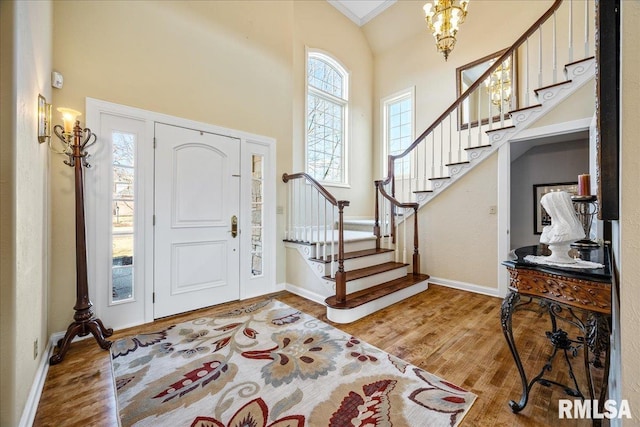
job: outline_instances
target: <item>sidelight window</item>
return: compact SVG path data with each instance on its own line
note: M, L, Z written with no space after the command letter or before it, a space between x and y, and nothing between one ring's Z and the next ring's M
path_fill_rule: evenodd
M112 131L112 250L111 259L112 263L111 298L112 303L125 301L133 299L134 279L134 216L136 199L135 194L135 153L136 135L131 133Z

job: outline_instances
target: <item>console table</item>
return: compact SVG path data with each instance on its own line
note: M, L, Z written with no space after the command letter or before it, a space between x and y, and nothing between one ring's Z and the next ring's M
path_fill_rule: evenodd
M523 247L515 250L510 260L503 262L510 275L510 291L502 302L501 313L502 329L520 375L523 389L520 401L510 401L509 406L514 413L520 412L527 404L530 392L534 384L539 383L546 386L555 385L562 387L571 398L598 400L599 412L602 413L607 390L610 354L611 302L611 288L612 282L610 250L608 246L589 249L574 249L581 259L604 264L604 268L584 269L550 266L524 261L527 255L542 256L551 254L544 245ZM549 314L552 329L545 332L553 348L552 354L537 375L529 381L520 358L512 330L512 320L514 312L526 309ZM552 364L558 355L564 358L572 384L567 385L545 378L545 374L551 370ZM572 361L578 361L577 356L581 349L583 354L582 365L587 378L586 393L580 388L573 371ZM571 337L562 327L566 325L574 325L579 332L577 337ZM596 385L592 376L592 369L602 369L602 380ZM593 425L600 425L601 420L593 419Z

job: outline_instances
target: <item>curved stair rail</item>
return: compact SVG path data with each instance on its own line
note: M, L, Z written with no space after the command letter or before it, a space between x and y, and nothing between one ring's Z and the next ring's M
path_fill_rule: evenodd
M344 207L349 206L350 202L345 200L338 200L324 187L312 177L305 173L297 173L291 174L283 173L282 180L286 183L292 180L288 193L288 203L285 239L287 241L312 245L315 249L314 257L319 259L328 260L331 265L331 277L335 278L336 288L336 302L341 303L346 303L346 276L344 268L344 218L343 213Z
M519 118L512 115L541 106L536 99L542 90L561 85L567 81L558 81L558 64L566 64L565 69L580 63L593 54L594 45L590 41L594 23L590 12L593 8L593 0L555 0L551 7L527 30L466 90L402 153L388 156L387 177L376 184L377 193L385 189L399 203L406 201L425 200L429 194L447 185L451 177L467 169L470 161L480 157L479 153L493 142L499 142L496 131L515 127ZM499 69L506 60L511 60L513 67L518 67L516 91L508 97L503 85L506 73L501 73ZM574 61L574 35L584 33L584 55L580 61ZM500 82L499 96L494 92L493 102L485 83L492 77ZM567 37L558 36L558 17L566 21ZM486 118L474 120L468 113L473 110L488 111ZM584 16L583 27L574 25L575 16L580 14ZM391 237L395 241L393 221L397 215L389 215Z

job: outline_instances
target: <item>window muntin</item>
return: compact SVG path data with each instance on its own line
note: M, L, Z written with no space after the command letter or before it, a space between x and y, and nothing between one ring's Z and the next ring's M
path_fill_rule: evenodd
M337 62L328 56L317 52L310 52L307 61L307 80L306 155L307 173L322 183L345 184L347 180L346 173L346 155L347 115L348 99L347 95L348 79L348 74Z

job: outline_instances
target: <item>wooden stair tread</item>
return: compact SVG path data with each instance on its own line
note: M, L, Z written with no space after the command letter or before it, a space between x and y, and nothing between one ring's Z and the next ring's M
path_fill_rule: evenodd
M481 145L477 146L464 148L464 150L471 150L475 149L491 147L493 145L489 144L484 144L486 145Z
M445 166L453 166L465 164L469 164L471 162L467 161L461 161L459 162L455 162L446 164Z
M431 193L434 191L432 190L416 190L412 192L415 194L424 193Z
M443 177L438 177L428 178L428 180L432 181L439 180L450 179L450 177L449 176L445 176Z
M405 277L397 279L360 291L347 295L347 301L341 304L337 304L335 295L327 298L325 302L329 307L339 309L351 309L383 297L405 288L411 286L429 279L429 275L423 274L409 274Z
M536 104L530 106L517 109L509 111L509 114L512 114L518 112L525 111L531 109L537 108L542 106L542 104Z
M406 267L408 264L392 262L387 262L381 264L345 272L345 278L346 282L352 281L377 274L382 273L403 267ZM325 275L322 279L333 281L336 279Z
M511 125L509 126L505 126L500 128L492 129L485 131L486 134L499 131L507 129L515 128L515 125Z
M378 248L380 249L372 248L374 249L369 249L351 252L344 253L344 260L359 258L367 256L375 255L383 253L393 252L393 249ZM313 258L309 259L316 262L325 263L330 263L330 257L329 257ZM337 261L338 256L337 254L333 256L334 261Z
M554 87L559 86L560 86L571 83L573 81L571 80L564 80L566 81L559 82L554 84L539 88L534 90L534 93L537 95L539 91L540 91Z
M565 65L565 68L579 63L584 62L591 61L589 60L595 59L595 56L592 56L579 60L571 62Z

